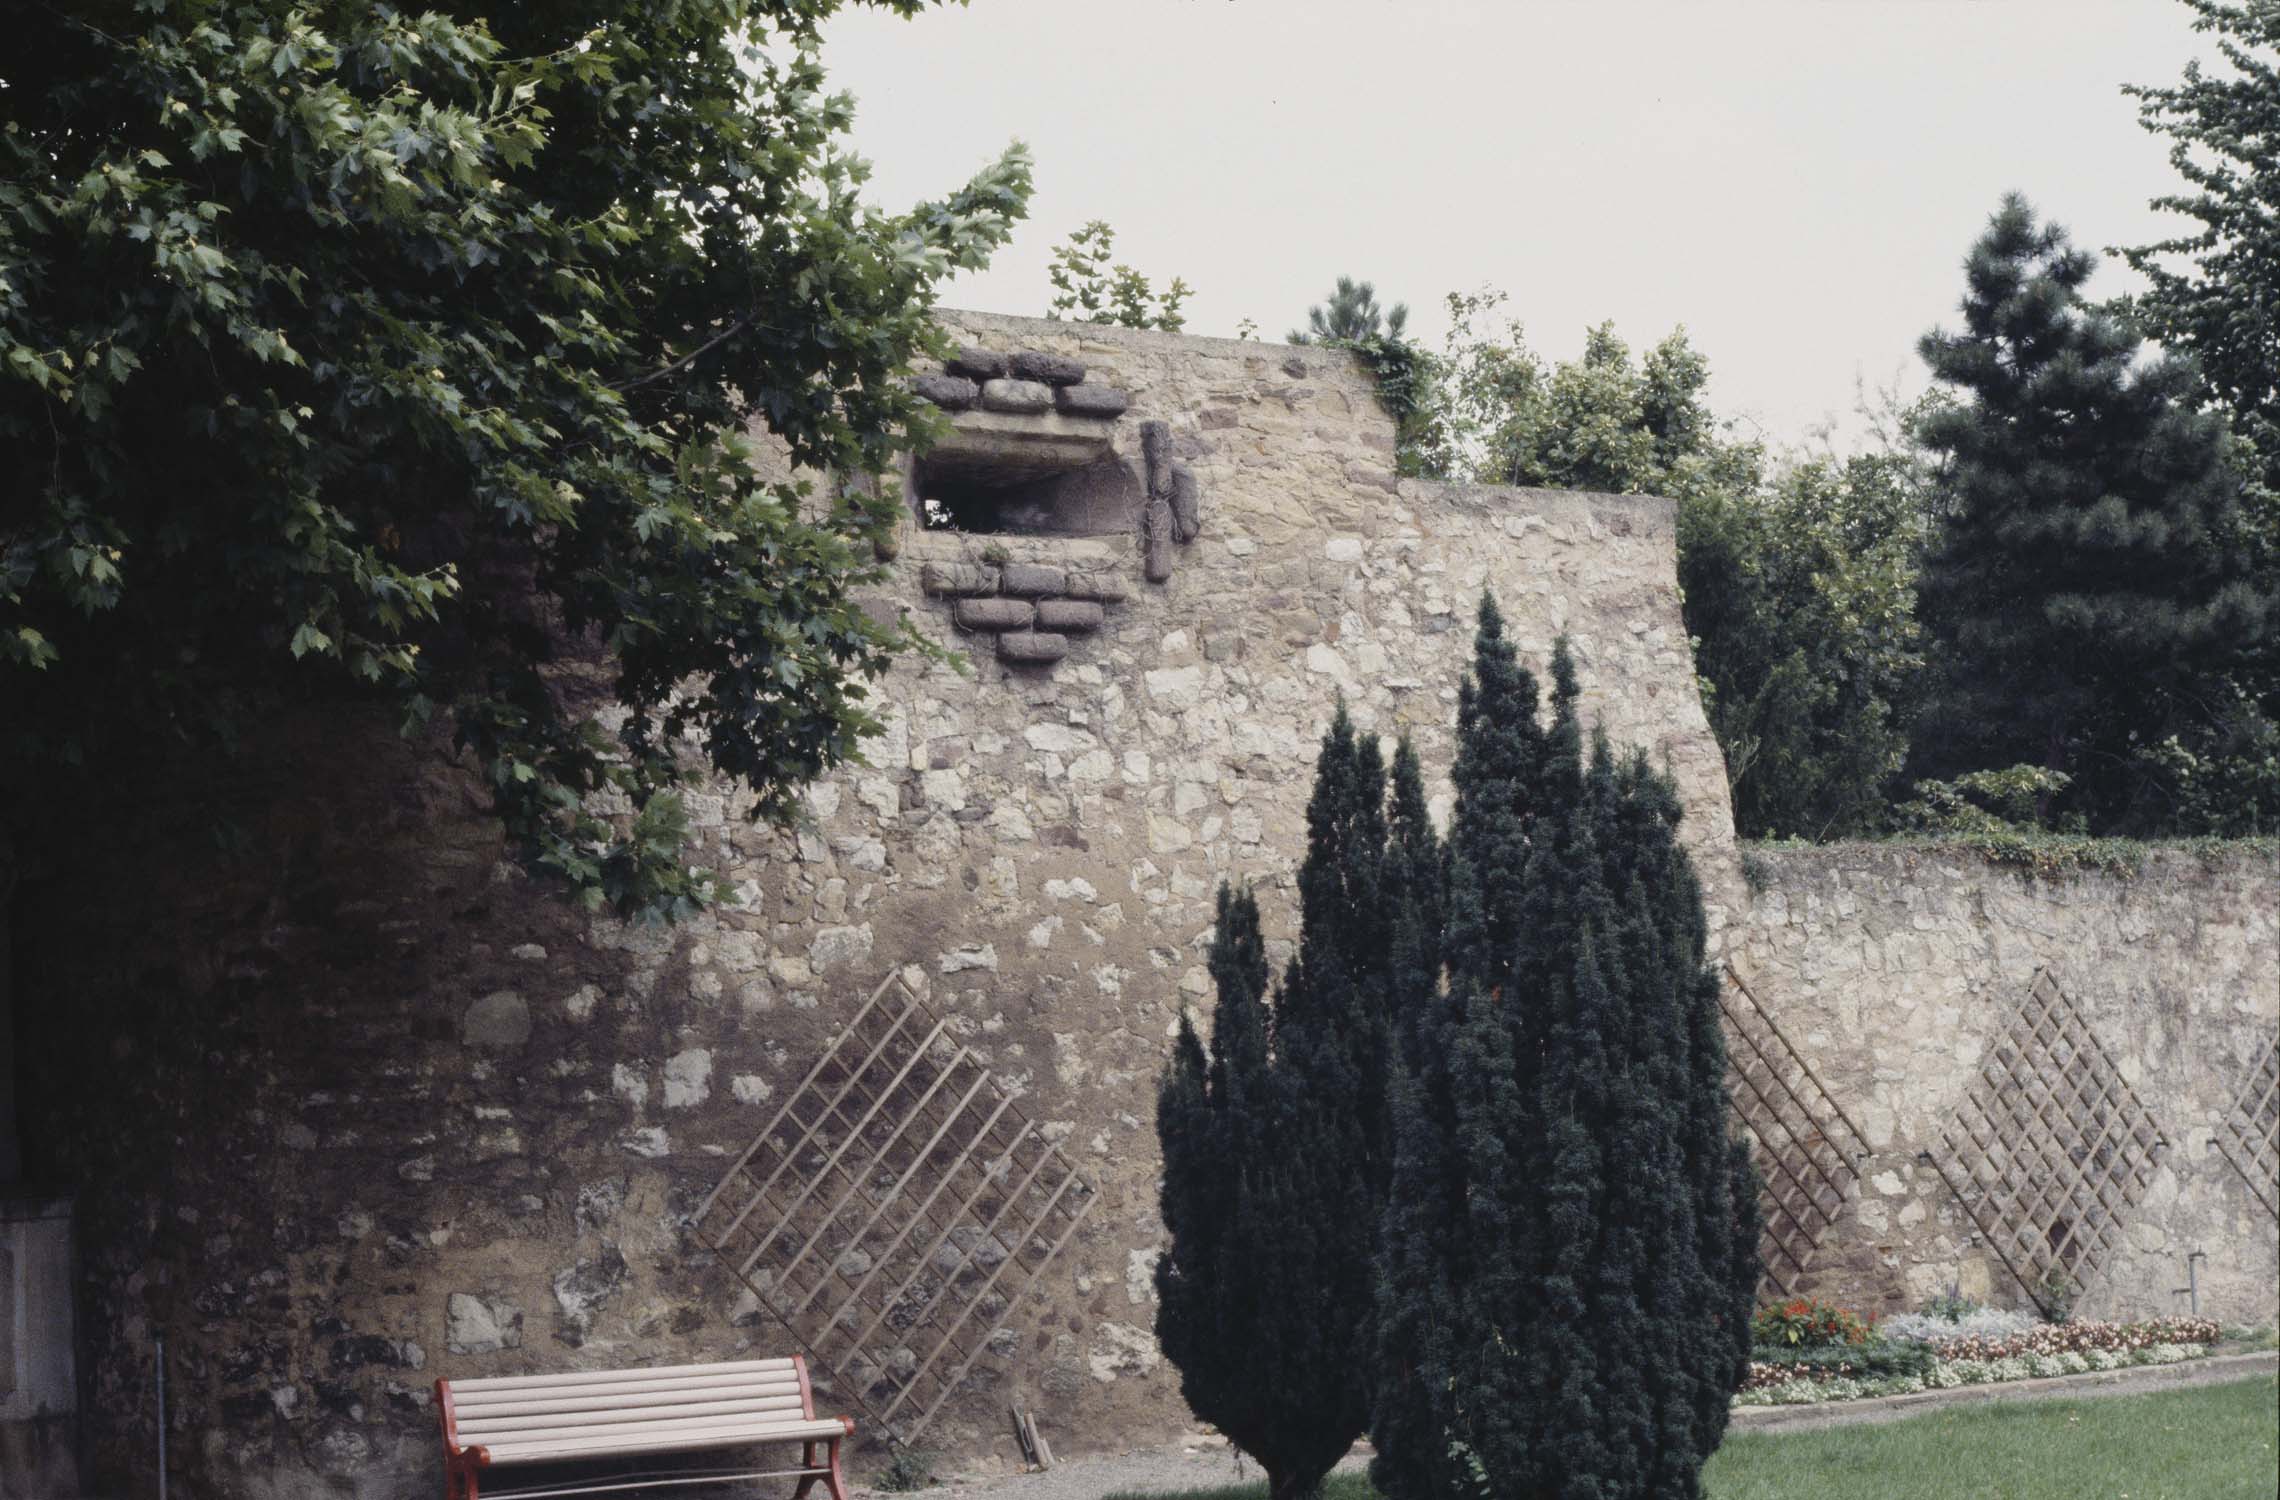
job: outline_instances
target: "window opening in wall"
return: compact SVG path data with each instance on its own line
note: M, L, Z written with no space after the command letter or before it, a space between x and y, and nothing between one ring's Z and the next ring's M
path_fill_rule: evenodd
M1092 536L1129 532L1134 526L1145 491L1128 464L1112 458L1078 468L1043 473L1021 468L994 468L967 462L937 463L921 460L914 470L912 487L923 529L981 534Z

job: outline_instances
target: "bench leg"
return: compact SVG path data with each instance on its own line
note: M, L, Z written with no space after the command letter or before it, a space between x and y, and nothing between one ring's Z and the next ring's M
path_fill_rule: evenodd
M805 1500L819 1476L812 1472L802 1474L795 1489L793 1500ZM802 1469L812 1471L817 1467L814 1441L803 1442Z
M835 1437L828 1440L829 1458L828 1490L831 1500L846 1500L840 1458L841 1439Z

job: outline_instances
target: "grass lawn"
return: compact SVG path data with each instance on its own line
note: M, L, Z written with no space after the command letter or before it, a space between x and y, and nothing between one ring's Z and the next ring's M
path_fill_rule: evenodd
M1709 1467L1706 1488L1710 1500L2266 1500L2280 1488L2280 1386L2269 1376L2224 1385L2130 1397L2024 1402L1956 1408L1885 1425L1862 1425L1803 1433L1738 1433L1730 1437ZM1152 1497L1112 1496L1107 1500L1262 1500L1263 1484ZM1333 1475L1325 1500L1375 1500L1362 1474Z

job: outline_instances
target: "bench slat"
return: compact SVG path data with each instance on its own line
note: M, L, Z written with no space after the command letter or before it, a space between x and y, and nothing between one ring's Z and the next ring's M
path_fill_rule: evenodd
M591 1370L558 1374L485 1377L450 1381L455 1397L512 1388L553 1389L577 1385L637 1380L772 1374L797 1381L795 1361L788 1357L765 1360L665 1366L634 1370Z
M523 1435L510 1442L484 1445L494 1465L546 1461L561 1458L598 1457L698 1450L770 1442L818 1440L843 1436L846 1426L837 1419L788 1422L756 1422L638 1427L638 1438L594 1434L590 1429L568 1429L560 1436Z
M688 1377L659 1381L643 1381L629 1377L622 1381L561 1388L490 1390L470 1396L453 1388L455 1406L462 1410L478 1412L506 1405L596 1399L604 1401L632 1399L652 1395L673 1399L687 1393L728 1390L759 1395L799 1394L798 1381L769 1378L734 1377L709 1381Z
M734 1413L641 1423L598 1425L569 1418L551 1425L530 1426L499 1434L495 1442L511 1446L525 1443L590 1440L607 1444L642 1445L652 1437L666 1437L704 1432L732 1433L745 1431L805 1428L820 1420L835 1426L829 1419L814 1419L770 1413ZM461 1433L462 1446L471 1441L494 1447L493 1439Z
M486 1441L491 1437L545 1429L586 1427L615 1429L646 1424L669 1425L693 1418L737 1416L786 1421L807 1420L797 1396L764 1401L724 1400L644 1408L613 1408L579 1411L544 1410L521 1415L462 1418L456 1424L462 1442Z
M463 1426L472 1421L555 1412L601 1411L716 1401L782 1401L794 1410L803 1409L797 1386L714 1384L663 1390L596 1391L590 1395L583 1388L578 1395L535 1394L519 1398L493 1399L477 1406L454 1401L459 1422Z

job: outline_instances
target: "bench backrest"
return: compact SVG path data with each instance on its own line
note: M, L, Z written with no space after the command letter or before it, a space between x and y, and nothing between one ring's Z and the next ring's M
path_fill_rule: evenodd
M624 1370L437 1381L446 1439L456 1448L513 1443L550 1443L568 1439L622 1438L633 1448L660 1440L687 1440L715 1428L744 1428L772 1417L789 1423L814 1418L812 1400L803 1359L789 1358Z

